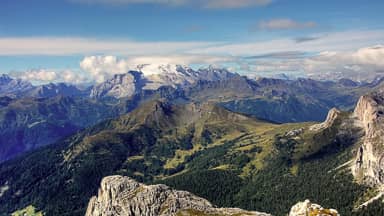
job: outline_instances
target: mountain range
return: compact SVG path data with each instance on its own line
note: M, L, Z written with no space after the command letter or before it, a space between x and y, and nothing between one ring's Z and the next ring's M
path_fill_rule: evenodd
M178 203L188 207L192 201L197 207L192 210L218 214L240 208L233 215L252 211L265 212L274 215L286 215L295 204L307 198L328 208L336 208L341 215L383 215L384 206L381 200L383 180L383 120L384 106L383 79L378 79L371 83L358 83L351 80L323 81L300 78L296 80L264 78L251 79L222 69L211 68L196 70L179 66L165 66L154 68L143 64L138 70L116 75L105 82L84 89L65 84L52 84L36 86L5 76L1 79L0 116L0 215L8 215L14 212L23 212L26 207L51 215L105 215L109 208L135 212L154 211L147 202L137 203L138 197L163 196L177 197L168 199L170 204ZM306 201L291 209L298 210L305 206L328 215L336 212L313 205ZM123 183L104 184L102 179L117 179L116 175L131 177L118 177ZM171 210L176 214L185 211L190 213L191 209L182 207ZM148 203L164 203L154 198ZM190 197L180 202L179 196ZM133 185L141 190L134 190L128 185ZM138 182L159 186L147 186ZM111 207L107 203L118 203ZM214 206L226 207L230 209L218 208Z
M138 66L138 71L130 71L124 74L117 74L105 82L85 88L81 88L63 83L34 86L28 82L17 79L13 79L6 75L1 77L0 94L0 123L2 130L0 138L4 144L0 148L0 162L26 151L55 142L79 130L109 118L113 118L130 111L143 102L158 98L165 98L179 103L192 102L210 102L215 103L232 111L278 123L313 121L321 121L326 117L328 110L334 107L346 110L352 109L360 95L372 91L382 86L382 80L376 80L372 83L357 83L353 81L344 79L337 82L323 81L317 81L309 79L285 80L266 78L250 79L244 76L221 69L211 67L204 69L195 70L178 65L171 65L152 67L148 65ZM42 135L39 131L46 131Z

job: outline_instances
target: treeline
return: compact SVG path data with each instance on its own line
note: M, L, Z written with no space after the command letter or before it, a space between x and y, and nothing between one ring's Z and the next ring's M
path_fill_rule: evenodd
M204 170L202 171L198 171L176 176L162 181L158 181L157 183L162 183L172 187L180 190L184 190L192 192L197 195L203 197L207 199L214 204L223 207L232 207L236 199L236 195L244 185L244 180L231 171L213 170Z
M298 202L308 199L325 207L338 209L341 215L382 215L384 205L380 202L375 203L364 211L357 212L353 212L354 207L359 198L363 196L367 188L361 185L354 183L353 178L348 170L342 171L333 169L350 158L350 149L337 154L333 153L317 155L313 158L307 158L304 160L294 162L288 159L290 153L290 149L282 148L280 154L270 158L266 163L266 167L263 170L257 171L255 175L247 179L238 178L236 169L232 171L206 170L210 165L216 165L224 161L221 151L225 151L224 146L210 152L206 152L190 162L190 167L197 167L205 169L201 171L196 171L176 176L168 179L162 182L176 188L189 191L206 198L219 206L224 206L239 207L244 209L261 211L271 213L274 215L286 215L292 206ZM292 172L292 166L297 167L297 172Z

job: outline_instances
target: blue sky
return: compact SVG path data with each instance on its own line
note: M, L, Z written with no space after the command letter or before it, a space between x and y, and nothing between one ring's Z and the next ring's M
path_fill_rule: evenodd
M111 55L132 63L139 57L150 63L152 58L155 63L161 58L171 59L170 63L196 64L200 65L211 64L224 65L240 72L265 74L266 72L277 73L281 72L314 73L299 65L285 69L284 65L298 59L308 61L318 54L326 52L337 52L339 58L346 60L350 59L361 49L382 44L384 39L384 25L383 21L384 1L328 0L319 1L297 0L194 0L26 0L1 0L0 5L0 73L24 74L42 70L57 73L64 70L70 70L74 73L88 73L80 64L86 57ZM359 67L367 66L368 62L356 60ZM282 58L280 53L301 53ZM377 64L373 64L375 73L382 69ZM265 56L262 58L243 58L250 56ZM346 73L339 68L336 72ZM334 67L344 68L342 64ZM96 61L95 65L103 64ZM371 61L368 66L372 69Z

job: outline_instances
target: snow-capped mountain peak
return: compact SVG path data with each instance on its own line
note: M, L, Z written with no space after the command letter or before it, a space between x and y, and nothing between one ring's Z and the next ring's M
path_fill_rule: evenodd
M187 66L180 65L174 64L141 64L136 67L136 70L143 73L144 76L156 75L161 74L177 74L181 72L188 71L190 68Z
M176 64L144 64L136 66L136 69L128 72L119 76L115 76L103 83L96 85L92 90L91 97L98 97L111 96L116 98L129 97L143 90L156 90L164 86L170 86L174 88L184 87L195 83L201 80L210 81L224 80L239 75L232 73L225 69L215 68L211 66L207 68L203 68L198 70L194 70L190 67ZM133 73L139 73L141 76L133 76Z
M0 84L4 84L10 82L12 80L11 76L10 78L7 74L2 74L0 77Z
M4 74L0 76L0 95L12 96L13 97L23 93L33 88L32 84L30 82L20 79L15 79L5 74Z

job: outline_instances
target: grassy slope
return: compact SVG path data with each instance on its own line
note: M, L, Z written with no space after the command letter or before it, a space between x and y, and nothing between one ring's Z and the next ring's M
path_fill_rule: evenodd
M16 211L11 214L13 216L43 216L43 213L40 211L36 211L35 207L34 207L30 205L23 209Z
M193 171L166 179L163 183L177 188L191 191L210 200L219 206L235 206L251 210L256 210L273 213L275 215L285 215L292 205L307 198L326 207L338 209L342 215L382 215L384 204L378 202L363 211L353 212L354 207L361 203L363 199L367 199L367 194L371 189L354 183L353 178L347 168L334 169L352 159L355 145L350 145L357 141L345 138L357 133L356 129L346 127L342 123L348 120L349 113L341 113L332 126L328 129L315 132L308 129L306 124L297 124L283 125L270 132L275 141L268 142L273 150L263 162L263 169L258 169L254 165L248 175L241 174L241 180L232 180L238 173L228 169L224 175L217 179L218 172L214 175L213 171ZM284 130L304 128L303 132L296 137L286 137ZM214 190L210 192L205 189L210 187L217 188L223 188L224 194ZM204 155L203 159L208 161L221 155ZM343 127L343 133L338 132ZM235 185L227 188L226 185Z

